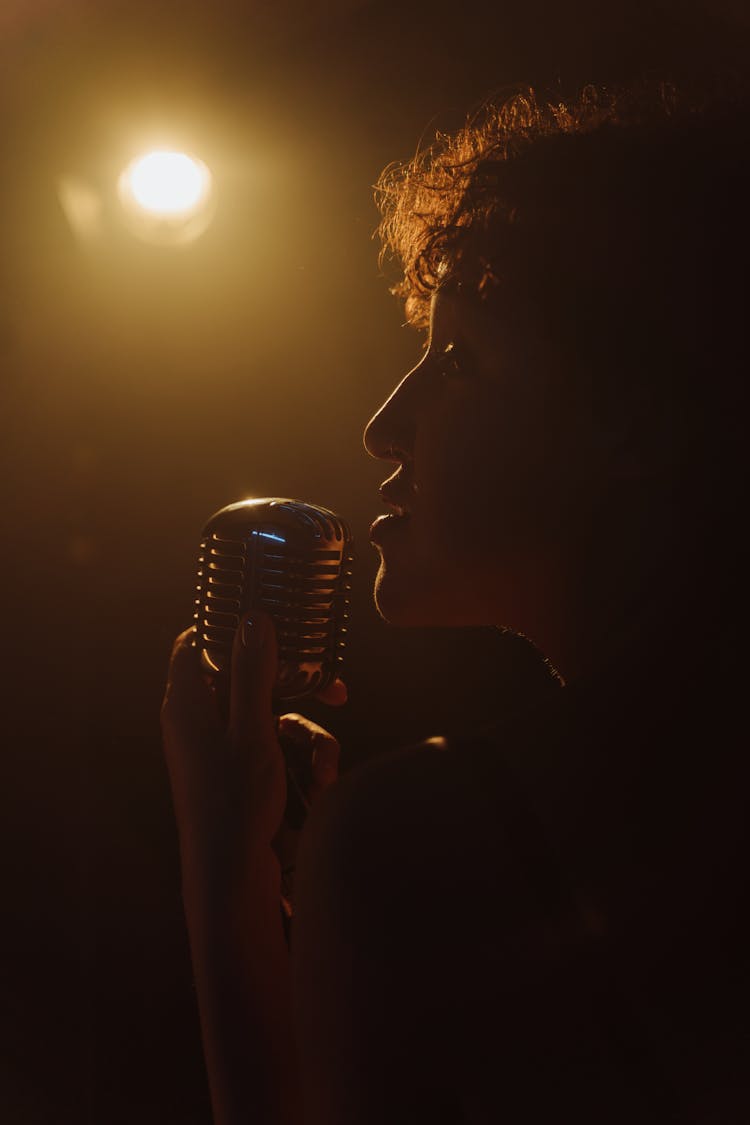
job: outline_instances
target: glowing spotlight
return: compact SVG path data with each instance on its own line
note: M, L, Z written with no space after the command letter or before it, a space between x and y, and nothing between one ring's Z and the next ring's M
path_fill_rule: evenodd
M155 150L134 160L122 173L119 183L119 195L131 229L146 241L177 244L191 241L204 231L212 216L212 178L206 164L194 157L182 152Z

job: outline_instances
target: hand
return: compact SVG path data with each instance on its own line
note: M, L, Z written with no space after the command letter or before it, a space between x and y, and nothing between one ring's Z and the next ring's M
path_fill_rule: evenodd
M162 710L164 749L172 787L179 836L186 894L242 893L254 857L274 843L283 868L292 864L298 835L282 824L287 797L285 762L279 737L309 761L310 783L306 798L313 801L337 776L339 747L335 739L316 724L298 714L284 715L277 723L272 711L272 692L277 670L277 645L272 618L262 611L254 611L240 623L233 649L228 723L222 721L216 695L201 670L194 629L185 630L175 641ZM346 687L338 680L317 698L334 706L346 701Z
M291 910L294 871L302 824L307 809L337 779L340 748L336 739L322 727L300 714L291 713L282 715L278 721L278 733L288 768L287 783L291 782L297 792L289 796L293 798L292 804L287 804L287 812L273 841L273 847L282 869L282 889L287 910ZM337 680L315 698L336 706L346 701L346 689L342 681ZM304 806L300 819L300 805Z
M253 612L243 620L234 641L229 701L219 697L203 674L193 628L176 638L161 715L165 754L172 787L180 842L183 898L214 1117L217 1123L299 1121L301 1117L296 1048L292 1020L291 974L281 910L282 876L277 840L291 846L280 831L286 803L286 766L271 704L278 662L274 622L266 613ZM311 772L310 800L335 777L338 743L302 716L289 715L278 724L282 735L307 750ZM344 684L334 684L323 697L333 703L345 701Z

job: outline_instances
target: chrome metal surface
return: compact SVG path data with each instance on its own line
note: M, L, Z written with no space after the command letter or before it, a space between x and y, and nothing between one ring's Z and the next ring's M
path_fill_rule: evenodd
M278 497L233 503L212 515L201 536L194 618L204 667L217 676L229 676L233 639L242 615L259 605L274 617L279 645L279 672L274 695L279 701L311 695L328 685L339 673L343 657L349 612L353 555L351 534L345 523L330 510L302 502Z

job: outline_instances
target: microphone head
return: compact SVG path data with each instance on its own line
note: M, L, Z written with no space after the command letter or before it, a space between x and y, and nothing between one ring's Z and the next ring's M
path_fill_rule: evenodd
M194 618L203 667L211 676L229 679L234 636L242 615L258 607L268 611L275 621L279 651L279 669L273 698L280 701L310 696L326 687L340 674L348 622L351 589L352 535L342 519L327 509L299 501L281 498L246 499L218 510L205 525L201 536Z

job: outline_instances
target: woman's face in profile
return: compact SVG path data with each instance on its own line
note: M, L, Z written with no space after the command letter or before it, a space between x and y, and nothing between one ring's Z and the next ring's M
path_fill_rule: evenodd
M501 321L485 304L455 288L440 290L433 296L428 344L421 362L404 378L367 426L363 440L370 455L391 462L396 470L383 487L384 497L400 516L377 523L372 536L382 558L374 590L381 616L398 625L452 625L499 624L524 632L543 646L547 619L559 614L591 502L591 441L580 410L575 409L562 381L530 339L511 339L523 335L508 316Z

